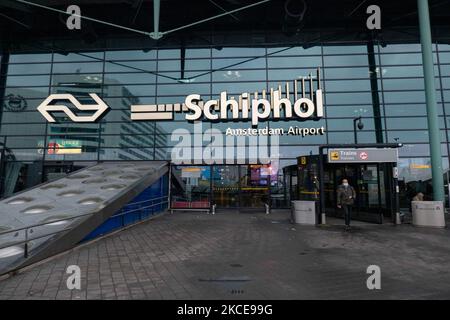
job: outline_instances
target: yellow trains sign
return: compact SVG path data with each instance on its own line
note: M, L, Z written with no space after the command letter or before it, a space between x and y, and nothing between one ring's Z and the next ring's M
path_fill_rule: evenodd
M336 151L330 153L330 159L334 161L336 161L340 160L340 156L339 152L334 152Z

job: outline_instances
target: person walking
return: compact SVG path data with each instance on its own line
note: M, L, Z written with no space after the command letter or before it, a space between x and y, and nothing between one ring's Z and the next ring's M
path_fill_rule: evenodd
M344 216L345 220L346 230L350 230L350 225L352 210L356 196L356 193L353 187L349 184L347 179L343 179L342 184L338 186L337 191L337 207L344 209Z

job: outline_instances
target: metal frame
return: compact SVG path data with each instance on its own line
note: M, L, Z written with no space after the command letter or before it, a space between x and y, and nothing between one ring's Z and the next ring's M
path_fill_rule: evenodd
M149 32L128 27L82 15L74 14L61 10L51 7L24 0L15 0L15 1L32 6L38 7L44 9L62 14L64 14L82 19L117 28L144 35L149 37L155 40L159 40L164 36L171 33L184 29L228 15L260 5L268 2L272 0L262 0L258 2L239 8L229 11L204 19L182 26L168 30L163 32L159 31L160 9L160 0L153 0L154 32Z
M373 144L328 144L319 146L319 192L320 216L318 211L316 217L317 224L326 224L326 219L324 189L324 172L323 153L324 149L337 148L352 148L356 149L367 148L399 148L403 146L402 144L398 143L377 143ZM395 188L395 206L396 214L395 218L396 223L399 222L400 217L399 206L399 197L398 178L394 178ZM393 168L397 168L397 163L395 163Z

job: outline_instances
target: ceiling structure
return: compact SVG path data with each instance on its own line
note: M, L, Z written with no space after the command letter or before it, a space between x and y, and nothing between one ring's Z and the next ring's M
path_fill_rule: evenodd
M373 37L389 42L418 39L418 22L416 0L380 0L376 1L356 0L271 0L256 6L169 33L157 40L146 34L154 31L154 0L27 0L37 4L63 11L70 5L77 4L81 9L81 15L125 27L142 31L141 33L83 19L81 23L81 30L69 30L66 25L67 15L14 0L0 0L0 40L3 48L8 47L12 50L26 50L26 44L48 43L69 49L84 48L113 48L191 47L239 45L258 45L276 43L290 43L311 46L318 42L349 41L358 41ZM250 5L255 4L258 0L160 0L159 31L167 31ZM443 42L450 37L450 0L429 0L434 34L435 38ZM382 10L382 30L376 33L368 31L366 21L369 16L366 12L367 7L373 4L379 5Z

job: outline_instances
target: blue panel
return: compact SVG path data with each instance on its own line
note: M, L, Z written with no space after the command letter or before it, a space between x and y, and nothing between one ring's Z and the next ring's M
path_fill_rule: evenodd
M126 226L148 218L168 208L168 204L159 204L159 202L168 200L161 197L168 197L168 176L166 174L157 181L134 198L122 208L116 212L107 220L83 239L82 242L93 239L97 237L122 228Z

